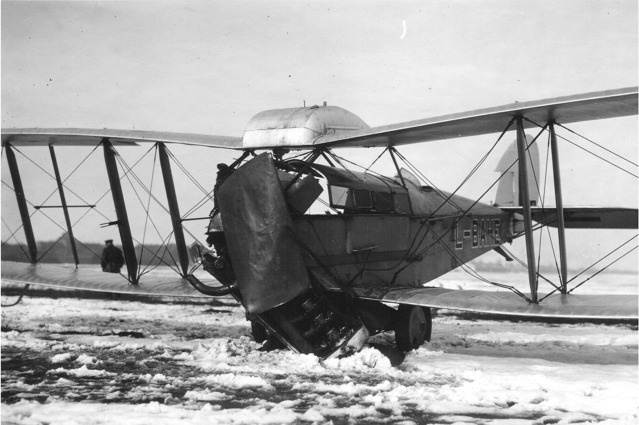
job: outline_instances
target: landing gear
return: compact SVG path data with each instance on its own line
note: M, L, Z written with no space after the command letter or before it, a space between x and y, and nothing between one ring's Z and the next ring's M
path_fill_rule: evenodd
M268 337L268 333L265 327L261 324L255 320L251 320L251 333L255 342L260 343L264 342Z
M261 314L260 317L276 330L293 348L302 353L312 353L323 358L347 355L360 349L364 344L369 334L361 320L353 316L343 313L320 291L311 290L280 306Z
M398 309L395 324L395 336L397 347L404 351L408 351L416 349L426 341L430 341L432 325L432 321L430 308L417 306L405 305L401 304Z

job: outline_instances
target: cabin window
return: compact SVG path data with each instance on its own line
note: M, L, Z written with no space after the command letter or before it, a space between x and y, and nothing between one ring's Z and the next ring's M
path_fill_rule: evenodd
M369 209L373 207L372 199L370 190L366 189L352 189L356 208Z
M370 190L366 189L345 188L338 186L330 186L331 205L335 207L348 208L369 209L373 208L372 196Z
M330 201L332 206L337 207L345 207L350 205L347 205L349 195L349 189L344 187L336 186L330 186Z
M391 211L393 208L392 201L390 193L374 192L374 202L375 210L380 211Z
M408 195L404 193L395 193L379 191L379 192L364 188L348 188L339 186L329 185L330 202L332 207L348 209L368 210L372 212L376 211L381 212L395 212L403 214L407 214L410 210L409 206Z
M399 193L395 192L393 195L394 211L399 214L410 214L410 205L408 195L407 193Z

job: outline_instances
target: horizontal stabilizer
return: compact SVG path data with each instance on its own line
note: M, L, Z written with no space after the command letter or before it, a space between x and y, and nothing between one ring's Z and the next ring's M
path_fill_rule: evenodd
M564 219L566 228L581 229L638 229L638 210L631 208L605 207L564 207ZM555 207L532 207L532 219L546 226L557 227L557 212ZM523 214L523 207L502 207L501 209L510 213Z
M2 261L1 266L1 279L3 283L29 284L53 287L94 291L99 292L138 295L185 297L202 298L207 297L194 289L185 279L173 277L153 276L146 279L142 278L138 285L131 285L121 274L105 273L98 270L76 269L72 266L68 266L49 264L41 264L33 265L26 263Z
M368 294L361 294L362 298L372 298L391 303L405 304L482 313L498 314L531 317L578 318L589 319L638 319L638 301L636 296L622 295L607 295L555 294L548 297L538 304L531 304L513 292L508 292L469 290L451 290L440 288L427 288L396 289L389 291L380 298L372 297Z
M208 135L136 130L83 129L73 128L2 128L2 145L9 143L15 146L46 146L50 144L58 146L96 146L102 139L107 138L113 145L136 145L140 143L169 143L231 149L242 149L242 139L238 137Z

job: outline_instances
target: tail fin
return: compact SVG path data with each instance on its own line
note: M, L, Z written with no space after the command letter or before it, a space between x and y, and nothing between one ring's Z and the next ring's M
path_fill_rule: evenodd
M500 160L495 170L503 174L498 185L495 201L495 205L500 206L521 206L519 180L519 169L517 164L510 166L518 159L517 144L515 139L510 145ZM527 152L528 178L528 182L531 206L538 205L539 193L538 186L540 185L539 178L539 153L537 144L533 143L529 148ZM526 139L529 144L532 140L532 137L526 134Z

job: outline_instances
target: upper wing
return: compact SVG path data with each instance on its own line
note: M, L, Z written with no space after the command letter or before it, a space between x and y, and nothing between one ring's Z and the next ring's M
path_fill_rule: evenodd
M78 289L101 292L142 295L210 298L197 291L184 279L172 277L155 276L147 279L142 279L138 285L132 285L120 274L104 273L97 270L83 269L76 269L72 267L52 264L40 264L34 265L25 263L2 261L1 266L1 279L3 283L11 283L30 284L63 288Z
M151 142L174 143L232 149L242 149L242 138L236 137L164 132L133 130L122 130L63 128L48 129L44 128L18 129L2 128L2 145L9 143L15 146L22 145L94 145L98 143L104 138L108 138L112 144L134 145L138 143Z
M399 145L502 132L513 116L522 115L532 122L524 121L524 127L533 127L535 123L544 124L551 120L563 123L637 115L637 87L633 87L508 105L371 128L361 125L356 126L361 130L352 130L334 123L318 122L319 128L312 131L305 127L293 131L293 140L288 140L279 129L291 127L290 116L279 117L283 122L273 121L272 110L256 115L262 125L267 112L266 128L259 128L263 131L271 129L275 133L265 140L256 140L250 125L245 133L244 138L195 134L132 130L64 129L2 129L2 143L46 145L50 144L69 145L97 144L102 138L108 138L112 144L131 144L143 142L175 143L233 149L270 149L281 147L297 149L312 148L318 146L343 147ZM307 111L314 108L297 108L302 110L304 117L308 118ZM323 119L335 119L333 112Z
M548 297L538 304L529 303L515 293L503 291L453 290L438 288L423 288L415 288L391 289L385 292L360 291L357 295L366 299L372 299L390 303L405 304L474 312L531 317L579 318L598 319L637 319L638 315L637 297L626 295L595 295L555 294ZM355 288L356 294L359 288Z
M326 135L317 139L314 145L326 145L332 147L365 147L399 145L503 132L507 124L513 116L522 115L531 121L542 125L551 120L561 123L567 123L636 115L638 110L637 94L639 88L633 87L606 91L527 102L516 103L503 106L460 113L384 126L375 127L342 134ZM523 126L527 128L535 125L525 120Z

